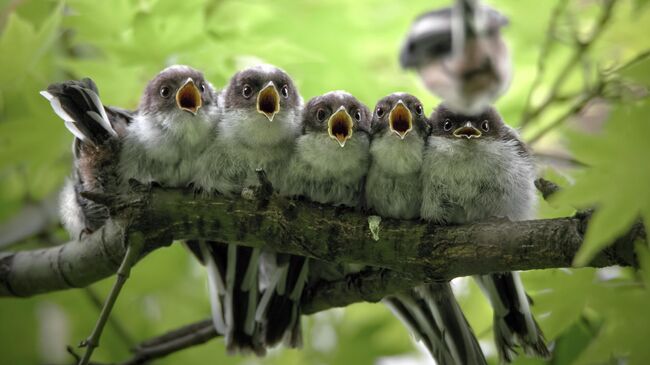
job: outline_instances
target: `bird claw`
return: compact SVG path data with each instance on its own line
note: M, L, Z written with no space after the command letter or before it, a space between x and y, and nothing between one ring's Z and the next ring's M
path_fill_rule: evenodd
M260 184L257 193L257 197L261 200L268 200L273 192L273 187L265 171L260 168L258 168L255 170Z

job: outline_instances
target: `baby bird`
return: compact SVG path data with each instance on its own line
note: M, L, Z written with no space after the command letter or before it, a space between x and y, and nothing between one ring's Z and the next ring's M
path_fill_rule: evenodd
M366 184L366 200L368 207L384 217L407 219L417 218L420 212L422 155L426 137L430 128L421 103L418 99L411 95L403 93L394 93L380 100L375 108L372 124L372 140L370 149L372 160ZM439 364L485 364L486 362L476 339L459 306L448 283L425 285L387 297L383 300L405 324L418 340L422 340L429 351Z
M343 91L334 91L313 98L307 103L302 116L302 135L297 138L293 155L280 192L285 195L305 197L315 202L340 206L355 207L361 203L363 180L367 171L369 159L370 110L350 94ZM262 322L266 343L270 346L283 340L289 347L298 347L301 343L300 316L300 302L303 289L307 280L310 262L304 257L288 255L277 256L283 260L282 264L267 268L271 276L271 287L278 288L274 291L266 291L260 303L257 316Z
M451 111L443 102L432 114L432 132L427 142L422 172L423 196L420 217L432 222L445 224L463 224L497 217L516 221L534 218L536 202L534 161L528 149L514 130L505 124L496 110L491 107L478 115L464 115ZM543 335L530 310L530 304L518 274L514 272L476 276L477 281L488 297L494 310L494 332L501 361L510 362L513 358L515 345L521 346L527 354L548 357L549 353Z
M302 135L297 138L294 153L281 191L283 195L306 197L313 201L325 204L343 205L354 208L359 204L364 178L367 172L369 160L370 128L371 115L367 107L350 94L343 91L334 91L313 98L307 104L302 117Z
M81 196L82 191L98 192L115 191L120 182L117 171L120 138L124 136L127 125L131 122L132 112L113 107L103 106L99 98L99 92L94 82L89 77L79 81L73 80L51 84L42 94L50 103L56 114L63 119L66 127L75 137L73 144L73 176L67 180L61 193L59 205L61 221L72 238L81 238L82 234L89 234L101 227L109 216L108 210L105 206L88 200Z
M191 181L193 161L209 140L209 130L213 128L218 111L214 90L200 72L187 66L176 65L163 69L145 88L137 111L131 112L112 107L104 107L99 98L96 86L90 79L53 84L43 94L50 102L54 110L64 121L66 126L76 136L73 149L75 168L73 179L67 182L61 194L60 207L62 220L72 237L79 237L82 232L90 233L100 227L109 216L106 208L83 198L79 193L85 190L94 192L119 191L129 179L135 179L143 183L155 182L171 186L185 186Z
M410 219L417 218L419 214L421 194L421 185L420 172L422 164L422 155L426 137L429 129L423 107L419 100L413 96L405 93L394 93L380 100L375 108L372 123L372 141L370 146L371 162L365 187L365 196L367 207L381 216L399 219Z
M216 97L217 93L211 84L207 82L201 72L185 65L175 65L165 69L148 83L141 98L137 112L128 127L123 141L120 156L120 174L124 180L134 179L143 184L155 183L172 187L183 187L192 182L197 171L196 160L213 139L212 134L219 119L220 108Z
M279 68L269 65L260 65L240 71L233 76L227 86L218 96L222 111L217 136L196 163L201 167L194 178L194 185L204 191L226 194L240 194L243 188L259 185L256 169L263 169L276 189L280 189L293 148L294 141L299 132L300 116L303 104L302 99L289 75ZM269 344L266 333L261 332L262 313L256 314L259 299L259 271L260 249L202 241L197 243L209 275L213 321L218 332L225 334L226 345L229 352L252 352L260 356L264 355ZM263 260L271 266L286 267L283 255L278 256L270 252L265 252ZM282 289L264 281L263 287L271 293Z

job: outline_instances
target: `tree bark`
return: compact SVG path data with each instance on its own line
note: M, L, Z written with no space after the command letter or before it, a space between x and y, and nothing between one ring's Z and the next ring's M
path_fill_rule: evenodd
M573 217L517 222L499 220L459 226L441 226L415 221L381 220L377 241L370 230L367 216L353 210L327 206L304 201L289 200L275 195L252 199L197 196L188 190L141 187L128 196L90 194L86 196L110 206L112 218L99 230L78 240L53 248L0 254L0 296L25 297L56 290L84 287L115 273L125 253L125 243L130 235L137 233L145 237L145 249L140 259L153 250L170 245L174 240L205 239L254 247L264 247L280 252L301 255L329 262L363 264L385 269L365 272L337 283L318 283L319 288L307 288L306 312L362 301L376 301L387 294L423 282L491 272L569 267L583 240L590 214L582 213ZM635 265L634 240L646 237L642 224L638 224L595 258L589 266Z

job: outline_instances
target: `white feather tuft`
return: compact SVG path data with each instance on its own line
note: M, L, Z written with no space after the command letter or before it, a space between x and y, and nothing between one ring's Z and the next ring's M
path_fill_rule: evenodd
M223 279L220 274L215 262L212 257L204 241L199 241L200 248L205 261L206 268L208 275L208 281L209 297L211 306L212 318L216 331L220 334L225 334L226 330L226 326L222 304L223 297L225 293Z
M117 136L117 134L113 128L109 120L105 110L98 96L95 92L91 90L87 90L86 94L90 96L91 99L97 110L101 113L98 115L94 112L88 112L101 126L113 136ZM98 116L96 117L94 117L93 114Z

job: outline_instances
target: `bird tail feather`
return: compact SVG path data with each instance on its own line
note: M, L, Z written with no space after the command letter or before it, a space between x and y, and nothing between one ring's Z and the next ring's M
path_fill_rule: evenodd
M526 294L518 272L505 272L486 275L475 276L475 279L490 301L494 311L494 336L501 362L510 363L516 355L515 348L520 346L527 355L549 358L550 354L542 332L534 318L530 309L530 300Z
M428 284L384 299L384 301L402 321L414 335L416 339L422 341L437 363L443 365L460 365L464 364L483 365L487 363L476 338L453 295L451 288L447 282L443 284Z
M300 304L309 269L309 262L307 258L299 256L268 253L265 257L265 261L276 261L267 266L272 267L269 282L265 289L256 314L256 319L261 325L262 336L265 346L272 347L283 341L287 347L297 348L302 346L302 334L300 322Z
M118 136L111 123L104 107L100 101L97 88L94 82L91 79L85 78L79 81L73 80L58 83L54 83L48 86L47 90L41 91L40 94L46 98L50 103L55 113L63 120L66 127L75 137L85 143L89 143L99 146L109 139Z
M387 297L382 300L391 310L395 316L399 318L416 340L422 342L438 365L457 365L447 344L445 343L443 331L439 328L428 305L414 290L410 290Z
M460 364L469 364L486 365L487 362L481 349L477 339L454 296L453 292L449 283L437 283L424 285L415 289L427 304L435 319L442 331L444 340L451 353L456 362Z
M255 312L259 298L258 274L259 249L208 241L191 241L184 242L188 248L206 268L208 275L208 280L212 319L216 331L224 336L227 351L232 354L237 353L247 354L252 353L262 357L267 353L260 337L259 326L255 321Z

